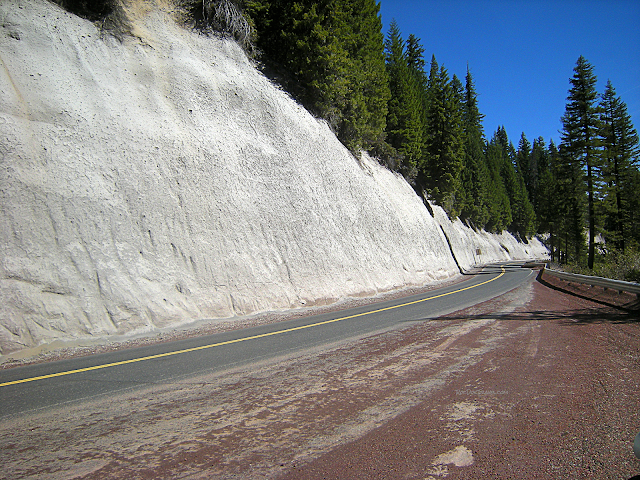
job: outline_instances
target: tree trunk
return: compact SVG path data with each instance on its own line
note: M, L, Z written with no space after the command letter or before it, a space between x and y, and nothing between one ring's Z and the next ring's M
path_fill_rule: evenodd
M595 238L595 218L593 193L593 184L591 160L589 154L587 154L587 171L588 193L588 204L589 238L588 267L592 271L594 264Z

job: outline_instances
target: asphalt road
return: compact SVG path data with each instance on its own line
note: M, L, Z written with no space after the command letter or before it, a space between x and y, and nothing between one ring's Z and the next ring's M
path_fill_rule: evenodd
M325 314L217 334L96 355L8 369L0 371L0 418L16 417L22 414L128 390L167 383L208 372L221 371L281 356L285 354L363 337L383 331L405 327L415 322L423 322L477 304L506 293L529 279L535 272L512 262L504 265L493 265L459 283L421 294Z

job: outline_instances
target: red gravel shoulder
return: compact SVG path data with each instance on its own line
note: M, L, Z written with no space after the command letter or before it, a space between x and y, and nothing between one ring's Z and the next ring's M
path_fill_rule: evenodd
M568 285L554 279L547 283L533 283L533 298L522 308L499 320L508 326L518 325L528 332L492 351L425 401L354 442L337 448L303 467L283 475L280 479L399 478L476 478L515 479L572 478L626 479L640 473L640 462L632 453L633 439L640 429L640 327L637 311L622 310L611 306L635 307L635 296L578 285ZM462 311L449 317L473 318L477 313ZM585 299L592 296L596 302Z

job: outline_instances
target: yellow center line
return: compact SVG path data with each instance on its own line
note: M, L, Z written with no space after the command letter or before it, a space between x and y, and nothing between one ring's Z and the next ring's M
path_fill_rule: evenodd
M345 320L391 310L432 300L475 288L489 283L501 277L506 273L504 267L501 266L501 273L495 277L481 283L453 291L414 301L361 313L315 323L276 331L267 333L244 337L232 340L174 351L109 363L71 370L17 380L0 383L0 387L36 381L51 378L65 376L90 371L155 359L217 347L287 333L320 326L338 322Z

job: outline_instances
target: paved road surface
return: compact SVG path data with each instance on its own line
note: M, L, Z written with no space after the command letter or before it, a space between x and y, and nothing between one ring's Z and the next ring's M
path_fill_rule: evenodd
M9 369L0 371L0 418L21 413L144 386L167 383L206 372L218 372L235 367L364 336L377 332L406 326L411 323L437 317L495 297L512 289L535 274L530 270L521 268L519 263L488 266L480 274L472 276L463 282L423 294L332 313L230 332L80 358Z
M239 361L218 371L214 367L160 381L142 378L134 388L123 387L124 378L110 380L118 386L107 394L5 416L0 423L0 478L101 478L332 479L388 479L431 480L472 478L519 479L560 478L628 479L640 473L640 463L632 454L633 439L640 427L640 326L637 315L553 290L530 275L523 283L511 282L526 270L513 268L492 283L503 281L506 294L429 321L415 303L403 324L399 317L404 307L387 311L399 314L392 328L380 323L368 335L355 328L342 340L275 355L258 354L250 363ZM499 270L472 280L481 283L499 275ZM609 290L607 303L627 302ZM320 326L291 332L295 335L325 328ZM91 377L96 383L105 383L103 378ZM327 318L345 317L344 312ZM248 346L253 340L235 344ZM347 320L332 323L335 328ZM285 338L289 333L272 336Z

